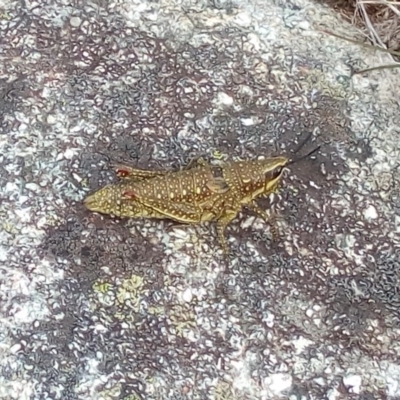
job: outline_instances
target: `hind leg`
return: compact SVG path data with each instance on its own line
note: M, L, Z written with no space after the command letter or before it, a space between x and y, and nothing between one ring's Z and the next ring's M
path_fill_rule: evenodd
M235 219L240 210L228 210L218 219L217 224L217 231L220 244L225 254L228 255L229 253L228 247L225 235L225 231L230 222L234 219Z
M148 170L138 169L131 167L127 165L123 164L114 163L112 166L116 173L119 178L125 180L139 181L142 180L154 178L154 177L166 175L168 172Z

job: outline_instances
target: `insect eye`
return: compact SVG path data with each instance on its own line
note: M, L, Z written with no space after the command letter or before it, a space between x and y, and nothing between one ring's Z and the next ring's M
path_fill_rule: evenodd
M281 176L282 170L283 172L283 167L279 167L275 169L274 174L274 178L277 178L280 174Z
M283 170L283 166L282 168L281 166L274 169L274 170L269 172L267 175L267 177L271 180L273 180L279 177L281 174Z

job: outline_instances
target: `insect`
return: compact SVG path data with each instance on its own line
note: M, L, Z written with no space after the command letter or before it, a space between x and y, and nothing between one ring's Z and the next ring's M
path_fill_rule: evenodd
M106 186L87 197L84 201L86 208L94 212L113 215L119 217L169 219L186 224L196 224L208 221L215 221L217 225L217 232L223 250L227 255L228 249L225 237L225 231L228 224L236 217L243 207L250 208L268 222L268 214L257 205L256 199L261 196L267 196L278 189L279 182L286 167L307 157L318 151L318 147L299 159L291 159L281 156L258 160L234 161L225 163L220 166L211 165L202 158L195 160L182 170L174 171L159 171L136 169L126 165L116 164L114 167L120 180L118 183ZM305 144L303 143L296 152Z

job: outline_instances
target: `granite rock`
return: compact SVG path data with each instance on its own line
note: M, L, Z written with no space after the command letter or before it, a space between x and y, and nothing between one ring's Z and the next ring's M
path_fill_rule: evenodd
M353 76L354 70L379 64L385 57L321 33L319 27L354 37L357 32L328 7L308 0L273 1L175 0L12 1L0 1L0 317L0 399L83 399L130 399L394 399L400 396L400 283L399 98L400 77L396 69ZM278 212L282 239L272 243L268 225L245 211L227 229L232 254L228 261L222 256L213 225L181 227L166 221L120 220L89 213L81 203L86 194L116 180L110 163L125 162L142 168L173 169L185 165L192 156L239 158L289 154L310 131L314 137L307 147L322 145L319 154L291 167L278 194L259 203Z

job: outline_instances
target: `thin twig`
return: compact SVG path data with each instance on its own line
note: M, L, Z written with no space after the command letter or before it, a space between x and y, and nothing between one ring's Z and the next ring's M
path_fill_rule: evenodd
M361 70L356 71L355 70L353 74L361 74L367 72L369 72L375 70L389 69L396 68L400 68L400 63L396 64L392 64L373 67Z
M382 3L392 10L396 15L400 17L400 10L399 10L391 4L391 3L384 0L382 0ZM400 5L399 2L398 5Z
M392 10L397 16L400 16L400 10L395 7L395 6L399 7L400 5L400 3L398 2L393 2L385 0L358 0L358 3L361 4L366 4L379 5L386 6Z
M368 28L368 29L372 34L372 40L376 45L376 41L381 47L386 49L386 47L379 36L374 27L370 19L363 3L358 2L356 6L360 6L360 8L363 14L365 22Z
M356 40L350 39L323 29L316 29L323 33L325 33L352 43L360 45L363 47L369 48L375 50L391 54L391 55L400 56L400 52L398 52L379 47L372 45L367 44ZM378 66L356 71L355 70L354 74L360 74L365 72L369 72L375 70L387 69L398 68L400 67L400 63L396 63L398 64L391 64Z
M316 29L323 33L345 40L354 44L360 45L363 47L391 54L391 55L398 56L400 57L400 52L386 49L387 48L382 48L377 46L364 43L360 41L348 38L323 29Z
M375 4L373 5L384 3L386 5L390 5L388 4L395 5L399 6L399 2L394 1L376 0L359 0L359 3L368 4Z

